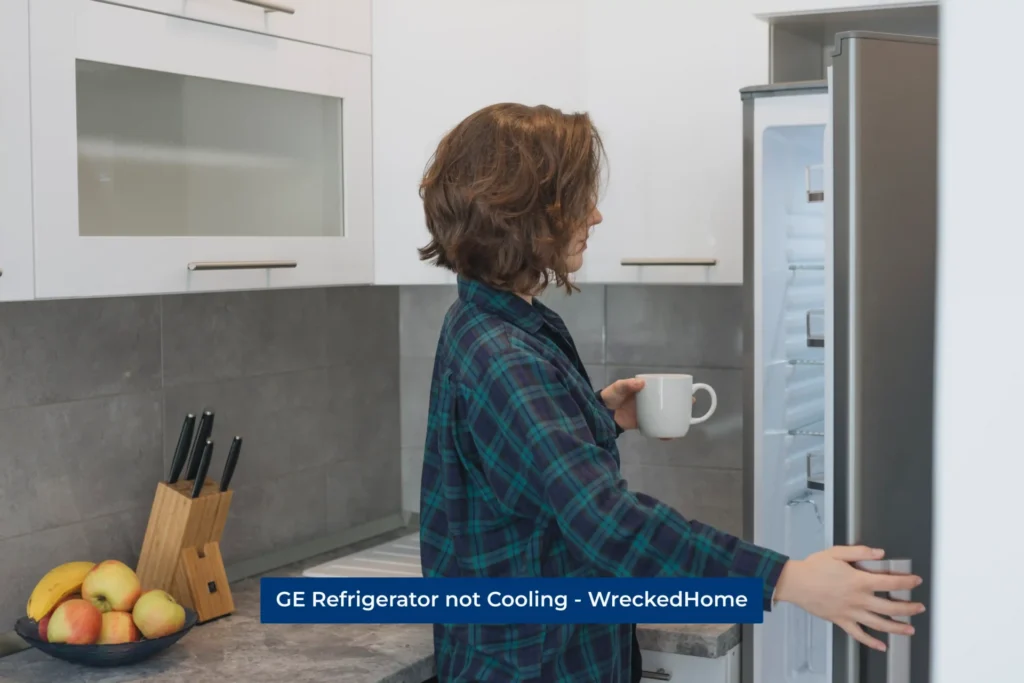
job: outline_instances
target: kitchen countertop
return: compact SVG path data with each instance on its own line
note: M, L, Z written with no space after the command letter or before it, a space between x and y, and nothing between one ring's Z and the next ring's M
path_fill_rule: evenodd
M434 674L432 631L430 625L268 625L259 622L259 577L232 584L236 613L195 628L173 647L145 662L122 669L90 669L64 663L32 649L0 659L0 683L39 683L43 681L72 680L79 683L203 683L207 681L246 681L250 683L420 683ZM640 625L637 636L642 649L710 658L722 656L739 642L740 628L736 625ZM366 548L410 532L406 529L268 573L275 576L300 575L305 568L334 557Z

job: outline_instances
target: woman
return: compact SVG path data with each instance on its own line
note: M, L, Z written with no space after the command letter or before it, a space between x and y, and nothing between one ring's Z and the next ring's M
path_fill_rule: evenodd
M446 315L438 343L432 383L421 493L421 561L425 577L576 577L741 576L762 579L764 610L783 600L835 623L867 645L883 650L882 643L864 633L861 624L882 632L911 634L912 628L887 617L919 614L924 606L876 598L875 592L911 589L921 583L919 577L874 575L854 569L852 562L881 557L881 551L860 547L836 547L796 561L686 518L650 496L628 492L620 474L616 437L636 426L635 394L644 384L638 379L621 380L595 394L569 333L559 317L535 298L551 284L571 290L570 275L580 269L590 230L602 220L596 204L603 151L600 139L586 114L566 114L551 108L499 103L472 114L441 140L420 187L431 240L420 257L457 273L459 297ZM438 678L443 683L486 681L621 683L640 680L639 650L632 625L435 625L435 650Z

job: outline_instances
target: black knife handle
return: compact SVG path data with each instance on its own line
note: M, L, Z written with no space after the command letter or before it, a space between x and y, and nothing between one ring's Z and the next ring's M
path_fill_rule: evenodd
M192 499L199 496L205 482L212 456L213 443L212 440L206 439L198 469L193 486L191 494Z
M223 492L227 491L237 463L242 443L242 437L236 436L231 443L222 475L219 490Z
M179 478L186 461L189 447L191 443L196 421L195 415L189 413L185 418L173 456L168 480L167 484L173 484L177 482Z
M199 426L196 432L195 439L186 471L186 480L195 480L200 463L202 452L207 439L211 437L214 414L210 411L205 411L200 419Z

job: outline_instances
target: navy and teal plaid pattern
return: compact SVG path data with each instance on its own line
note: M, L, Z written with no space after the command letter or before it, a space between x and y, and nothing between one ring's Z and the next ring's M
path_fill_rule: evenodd
M786 558L692 520L647 495L628 492L615 442L620 430L592 387L563 321L547 307L460 278L459 297L446 315L438 344L431 391L421 493L421 561L425 577L726 577L761 577L764 581L764 609L771 609L771 595ZM441 683L472 681L629 683L631 625L574 625L435 625L435 656Z

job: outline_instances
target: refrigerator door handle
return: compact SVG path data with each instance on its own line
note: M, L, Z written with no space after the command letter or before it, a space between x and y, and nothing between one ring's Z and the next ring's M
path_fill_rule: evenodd
M911 683L911 645L909 636L894 634L889 634L886 669L886 683ZM903 574L912 574L912 562L908 559L889 559L884 560L857 562L856 566L863 570L876 573ZM889 596L895 600L907 601L911 599L911 591L892 591ZM909 623L910 617L893 617L894 620Z

